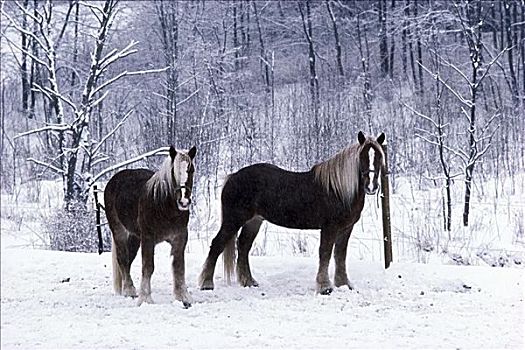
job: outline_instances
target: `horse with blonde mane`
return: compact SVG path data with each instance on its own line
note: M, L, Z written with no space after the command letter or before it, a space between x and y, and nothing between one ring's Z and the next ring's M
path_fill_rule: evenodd
M185 268L184 253L188 237L188 225L194 169L193 160L196 153L195 146L186 152L177 150L172 146L166 159L157 173L146 169L132 169L120 171L111 178L104 191L105 208L109 226L112 232L113 282L115 292L120 295L136 297L137 293L130 275L130 268L140 246L142 254L142 276L140 289L138 295L138 306L144 302L153 303L150 280L154 269L154 249L156 244L165 241L171 244L172 266L174 285L173 292L176 300L181 301L186 308L191 306L191 297L188 292L185 281Z
M319 264L316 280L317 293L330 294L334 288L329 278L328 268L333 250L335 261L335 273L334 282L337 287L345 285L352 289L346 270L346 258L348 241L354 225L359 219L365 202L365 194L372 195L378 192L379 184L379 177L384 168L384 155L381 144L386 140L383 133L376 138L367 137L359 131L358 142L342 150L331 158L314 166L308 172L291 172L270 164L255 164L241 169L237 172L228 176L223 188L221 197L222 213L222 222L219 232L213 240L199 280L201 290L209 290L214 288L213 276L218 255L223 254L225 272L228 281L235 268L235 247L237 242L237 261L236 268L237 280L241 286L255 287L259 285L252 275L249 263L249 251L263 221L266 220L276 225L296 229L320 229Z

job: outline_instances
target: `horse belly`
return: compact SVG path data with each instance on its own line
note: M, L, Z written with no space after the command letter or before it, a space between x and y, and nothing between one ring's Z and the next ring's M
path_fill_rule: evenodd
M296 229L319 229L322 224L322 218L321 211L316 208L306 208L301 205L292 206L280 204L275 205L267 205L265 210L261 210L261 214L265 219L273 224L284 227Z

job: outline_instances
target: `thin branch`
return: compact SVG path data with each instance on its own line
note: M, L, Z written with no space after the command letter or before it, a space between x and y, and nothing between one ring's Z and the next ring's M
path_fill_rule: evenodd
M190 99L196 94L200 91L200 88L198 89L193 92L183 100L177 103L176 105L177 107L184 103Z
M15 136L14 139L18 139L18 138L27 136L33 134L42 132L47 131L55 131L62 132L66 131L71 130L71 126L69 125L63 124L61 125L57 124L53 124L55 125L50 125L40 128L30 130L26 132L20 133Z
M76 109L76 105L70 100L61 94L53 90L48 87L42 87L38 84L33 82L33 86L36 88L34 89L43 93L51 100L53 100L52 96L56 97L56 98L60 99L70 106L74 110Z
M71 1L69 4L69 8L65 17L63 25L59 34L54 44L54 49L56 49L59 45L60 42L64 35L66 28L69 23L69 19L72 10L76 4L76 1Z
M2 36L12 45L19 51L24 53L31 57L31 59L45 67L49 72L50 68L47 64L47 63L35 56L29 51L22 48L16 43L12 40L6 35ZM16 27L14 28L18 30Z
M93 96L98 92L120 79L124 77L129 76L142 75L152 73L158 73L163 72L169 69L169 67L164 68L140 71L136 71L132 72L125 71L110 79L100 85L92 91L91 96Z
M506 48L498 53L497 56L492 59L491 62L488 63L483 74L479 79L475 87L479 86L483 80L484 80L488 73L490 69L499 59L504 53L510 50L509 46L508 48L507 46ZM489 52L488 49L487 52Z
M131 41L130 44L118 52L117 49L113 50L100 60L99 65L100 72L101 71L103 71L113 63L120 59L128 56L134 53L138 52L139 51L135 49L131 49L139 43L136 41Z
M472 107L472 103L471 101L464 98L456 91L445 82L439 75L439 73L434 73L428 69L425 65L421 64L419 65L436 80L438 80L444 86L463 104L470 108Z
M160 154L165 154L167 155L169 151L169 147L162 147L157 149L140 155L120 163L114 165L110 167L105 169L96 175L91 179L91 183L90 185L94 183L100 178L106 174L113 171L128 165L139 161L144 160L149 157Z
M96 100L95 101L90 103L90 107L94 108L96 106L100 103L106 98L110 91L108 90L104 92L101 97L100 97Z
M102 139L93 149L90 153L94 155L96 155L96 154L100 148L105 142L110 137L121 127L131 114L132 114L133 110L130 110L109 133L105 135Z
M32 158L28 158L27 161L30 161L38 165L43 166L54 171L55 172L60 174L64 174L65 172L65 171L56 167L52 165L36 159Z

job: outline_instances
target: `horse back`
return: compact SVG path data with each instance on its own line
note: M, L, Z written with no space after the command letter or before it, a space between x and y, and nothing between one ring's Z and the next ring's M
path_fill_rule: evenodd
M229 176L223 188L221 199L223 211L223 215L232 215L244 218L259 215L265 219L277 225L291 228L310 229L320 228L327 222L333 220L332 216L341 210L341 206L333 196L329 196L315 179L313 172L291 172L270 164L261 163L248 166Z
M104 199L106 211L109 220L118 220L131 232L136 233L139 231L137 222L139 201L145 190L145 185L155 172L145 169L127 169L119 172L112 177L107 184L104 191Z

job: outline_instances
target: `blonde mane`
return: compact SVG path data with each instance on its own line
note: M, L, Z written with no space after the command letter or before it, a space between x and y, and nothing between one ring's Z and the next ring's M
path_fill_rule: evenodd
M357 143L351 145L345 148L336 154L331 158L314 166L313 169L316 180L317 180L328 194L332 190L338 198L349 208L358 190L360 174L359 163L360 162L359 155L365 146L371 144L374 149L379 150L382 157L382 161L384 164L384 155L381 146L374 140L368 137L363 144Z
M172 159L168 156L164 161L159 169L146 183L146 188L147 192L151 195L154 202L161 202L167 198L169 194L174 193L176 186L172 173L173 163Z

